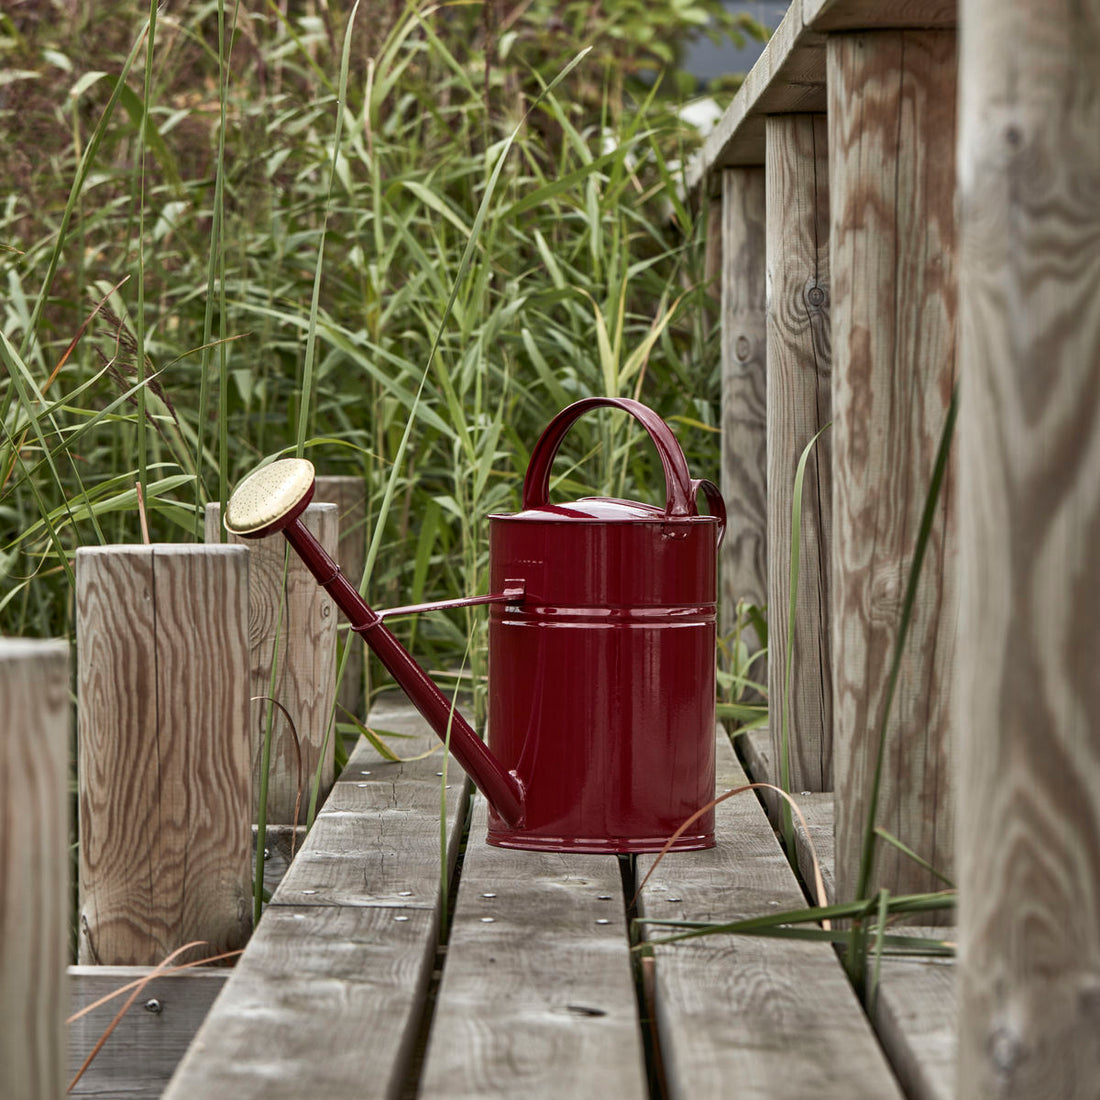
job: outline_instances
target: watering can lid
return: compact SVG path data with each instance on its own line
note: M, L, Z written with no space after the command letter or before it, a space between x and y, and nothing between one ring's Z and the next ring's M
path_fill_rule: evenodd
M663 507L630 500L596 497L586 497L576 501L531 507L510 516L497 516L493 518L533 521L563 521L576 520L608 523L619 522L666 522L686 519L695 520L708 517L670 517Z

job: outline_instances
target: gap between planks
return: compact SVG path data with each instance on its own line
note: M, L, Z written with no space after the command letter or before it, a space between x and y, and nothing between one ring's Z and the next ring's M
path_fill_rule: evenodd
M574 1100L648 1100L649 1095L618 859L608 856L504 850L486 845L487 815L485 800L478 794L458 890L456 906L419 1094L423 1100L523 1097L527 1100L567 1096Z

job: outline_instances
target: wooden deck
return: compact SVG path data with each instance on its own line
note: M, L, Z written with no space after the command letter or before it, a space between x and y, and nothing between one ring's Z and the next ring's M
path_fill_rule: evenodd
M364 744L343 773L167 1089L166 1098L393 1097L616 1097L798 1097L946 1100L950 1093L952 1023L941 1009L951 998L951 965L904 960L887 965L878 1006L879 1042L829 944L725 935L654 948L652 960L630 949L634 916L725 920L803 906L806 899L754 794L741 795L720 804L715 849L666 857L634 901L634 893L655 860L504 851L485 845L485 805L452 763L447 769L445 826L440 827L442 757L417 713L403 701L392 700L371 714L374 727L408 735L395 743L410 762L386 763ZM746 779L724 734L718 733L720 791Z

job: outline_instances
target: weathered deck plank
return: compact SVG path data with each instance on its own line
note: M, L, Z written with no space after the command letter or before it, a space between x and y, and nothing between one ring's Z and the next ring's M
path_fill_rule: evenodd
M400 1096L418 1033L436 948L441 897L439 754L403 763L386 762L364 744L354 754L263 917L248 948L165 1092L166 1099L300 1100L304 1092L327 1099ZM403 704L376 717L387 729L414 735L396 748L408 757L426 751L435 741L413 708ZM453 761L449 766L446 832L448 874L461 839L465 816L465 778Z
M956 967L954 958L909 957L884 957L878 994L873 1013L873 1021L881 1042L910 1100L954 1100L958 1042L956 1029L958 996ZM943 927L906 927L904 933L954 941L954 929Z
M808 833L797 816L793 817L796 850L795 856L799 873L806 885L813 884L813 859L810 841L819 861L827 902L835 902L835 882L834 797L831 792L796 791L793 796L806 822ZM745 735L741 741L741 749L749 776L756 782L777 783L771 759L773 747L767 730L757 730ZM774 791L761 791L771 814L779 797Z
M671 1097L736 1096L772 1100L810 1095L820 1098L883 1100L902 1095L832 948L826 944L742 936L714 936L655 948L657 1013L665 1072ZM700 920L733 919L804 907L805 899L754 797L746 793L718 806L718 846L710 851L670 856L656 868L639 901L645 916ZM721 734L719 738L719 789L741 785L747 781ZM649 872L654 856L638 860L639 877Z
M693 187L701 175L713 169L738 165L763 165L765 157L765 117L770 114L823 111L825 107L825 36L804 28L799 4L795 3L790 8L727 110L706 140L693 172L689 172L688 186Z
M129 1100L158 1100L183 1055L231 972L227 969L208 967L159 976L147 984L68 1096L125 1097ZM105 996L151 973L150 967L73 966L68 969L71 1014ZM70 1024L68 1035L68 1082L72 1080L125 1001L128 993L110 1001Z
M803 24L817 31L826 31L929 27L946 28L955 27L957 16L957 0L893 0L885 4L880 0L800 0Z
M629 952L622 885L617 859L605 856L510 851L486 846L486 804L478 795L420 1092L421 1100L504 1097L632 1100L648 1096L640 1028Z
M894 28L954 28L957 14L957 0L898 0L886 4L879 0L796 0L790 7L743 84L688 169L685 182L689 191L701 185L713 191L717 189L719 176L715 170L736 165L762 165L765 161L765 119L770 115L824 111L826 107L826 74L825 45L828 32Z
M881 980L872 1023L909 1100L953 1100L957 1049L957 979L954 958L888 956L883 959ZM802 792L795 797L805 817L821 866L827 902L835 902L833 794ZM758 731L745 735L743 743L748 769L754 780L771 782L770 740ZM813 871L806 831L796 819L796 859L804 883L812 882ZM954 929L906 927L903 934L955 941Z

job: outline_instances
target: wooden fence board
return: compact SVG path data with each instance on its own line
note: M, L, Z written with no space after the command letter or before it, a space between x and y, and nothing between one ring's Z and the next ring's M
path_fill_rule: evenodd
M831 390L828 151L825 115L795 114L767 119L767 394L768 535L769 697L772 702L772 755L779 770L782 728L780 712L787 702L788 762L791 789L831 790L833 784L830 613L830 570L832 531L832 443L830 431L821 432L831 420ZM801 502L801 548L793 633L789 638L794 483L801 454L813 438L818 435L806 465ZM793 646L789 698L785 699L787 646Z
M487 826L485 801L479 795L463 867L455 915L419 1096L424 1100L501 1097L639 1100L648 1094L618 861L606 856L513 851L489 847L484 841Z
M857 0L801 0L803 24L817 31L857 30L876 28L950 28L955 26L957 17L957 0Z
M1041 5L1017 0L972 0L962 7L959 112L960 307L962 402L958 435L962 598L959 724L960 1037L958 1095L1015 1100L1043 1096L1069 1100L1095 1098L1100 1090L1100 574L1097 551L1100 528L1100 79L1100 1L1059 0Z
M152 979L139 995L73 1089L69 1096L125 1097L129 1100L158 1100L183 1055L231 972L226 968L196 968ZM72 1013L152 972L150 967L76 966L69 968L70 1009ZM72 1080L130 994L126 992L75 1021L69 1026L68 1081ZM155 1001L155 1009L144 1007Z
M358 586L364 570L366 554L366 532L365 521L366 483L363 477L346 475L317 475L315 482L314 502L329 502L337 505L339 530L336 559L341 570L353 586ZM366 699L366 649L362 638L346 628L346 617L341 610L338 614L340 623L344 624L342 649L347 651L344 672L337 689L339 705L358 718L365 717ZM341 713L337 719L343 721L347 716Z
M671 1097L727 1096L773 1100L801 1097L885 1100L902 1096L833 950L828 944L739 936L716 936L656 947L656 997L662 1056ZM680 919L725 920L805 907L805 899L754 797L748 793L727 800L717 808L717 848L665 857L643 890L640 903L645 915ZM719 788L723 790L746 782L723 733L719 739ZM655 857L638 857L638 879L647 873ZM653 927L649 938L660 938L661 929Z
M766 329L765 182L762 168L730 168L723 173L721 234L722 364L722 488L729 524L720 550L721 628L724 635L733 629L739 600L765 607L767 600L767 570ZM746 644L755 652L762 645L753 628L749 626ZM762 661L752 669L752 679L766 681L767 665Z
M838 899L851 900L856 892L886 688L909 570L955 379L956 311L954 183L956 46L952 31L883 31L830 36L828 44L833 376L833 693ZM954 861L954 794L952 716L957 625L955 480L952 461L936 509L891 713L876 821L947 875ZM892 848L879 852L872 886L904 893L938 889L935 878Z
M10 1100L43 1100L63 1094L65 963L69 949L68 830L67 768L71 723L69 696L69 645L65 642L0 639L0 813L0 1012L0 1089Z
M306 1093L332 1100L401 1096L420 1025L425 992L431 977L441 910L439 754L401 762L385 761L364 740L355 751L258 926L253 939L166 1092L166 1100L250 1100L298 1100ZM424 753L438 742L411 705L399 704L372 713L375 724L410 738L390 743L408 758ZM445 864L452 867L463 830L467 786L461 768L450 762Z
M883 960L880 985L873 1013L874 1026L909 1100L954 1100L957 1051L957 977L955 959L933 957L913 958L885 956ZM906 927L905 934L954 940L954 929L942 927Z

